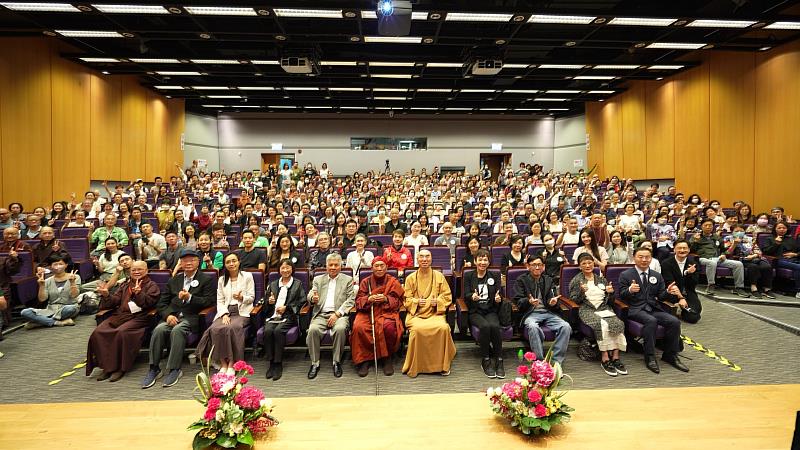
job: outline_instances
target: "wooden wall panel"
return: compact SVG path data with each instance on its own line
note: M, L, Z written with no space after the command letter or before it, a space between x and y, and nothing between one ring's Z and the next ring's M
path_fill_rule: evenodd
M89 128L91 103L90 102L90 73L62 58L53 52L50 56L52 91L52 198L56 200L67 199L73 191L79 200L87 187L86 181L90 176L90 135Z
M646 123L646 138L647 158L646 179L665 179L674 178L675 174L674 167L674 135L675 131L674 84L668 81L649 81L645 83L646 97L646 107L645 111Z
M145 180L151 181L155 176L165 176L166 153L165 153L167 122L167 109L163 98L153 93L148 92L147 107L147 117L145 159Z
M791 214L800 215L800 198L797 194L797 156L800 148L800 78L800 41L757 55L756 74L754 188L753 205L754 211L765 211L776 205L781 205Z
M644 84L636 83L631 86L628 91L620 96L621 104L623 171L626 178L641 179L646 178L647 160L647 152L645 136L645 95Z
M91 141L91 179L100 180L120 180L121 151L121 103L120 98L121 82L119 78L107 76L91 74L91 123L90 127Z
M183 153L180 143L185 127L185 112L184 101L180 99L167 100L168 114L168 122L167 144L165 166L165 177L180 175L175 167L176 163L182 165L183 157Z
M674 84L675 119L674 123L675 135L675 155L674 162L676 187L687 195L694 193L708 194L709 190L709 72L708 65L703 65L677 75L671 80Z
M591 168L597 165L595 172L602 178L606 177L604 167L604 143L601 110L604 103L596 102L588 102L586 105L586 122L588 137L587 150L587 159L588 167Z
M608 176L615 174L623 174L622 131L622 125L620 108L621 104L619 98L615 98L605 102L605 106L601 109L601 118L604 129L603 136L603 142L604 173Z
M120 172L121 179L126 181L145 177L146 157L145 151L147 120L147 91L139 85L137 81L133 78L120 80L122 84L121 97L121 124L120 161L121 165Z
M714 52L709 60L710 70L710 101L709 158L711 182L709 196L719 200L723 205L728 206L737 199L753 199L754 130L755 88L755 53L729 52Z
M0 56L6 69L0 81L0 90L3 94L0 114L3 118L1 133L3 142L2 163L2 177L4 204L13 201L22 201L26 210L30 210L36 205L48 204L51 199L52 188L51 167L51 93L50 60L46 41L38 39L6 39L0 46Z

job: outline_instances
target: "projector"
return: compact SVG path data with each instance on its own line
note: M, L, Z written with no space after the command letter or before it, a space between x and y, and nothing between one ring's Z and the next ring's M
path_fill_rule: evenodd
M477 59L471 66L471 73L474 75L496 75L501 71L503 64L502 60L492 59Z
M285 72L293 74L319 74L319 69L318 64L312 58L306 57L282 57L280 60L280 66Z

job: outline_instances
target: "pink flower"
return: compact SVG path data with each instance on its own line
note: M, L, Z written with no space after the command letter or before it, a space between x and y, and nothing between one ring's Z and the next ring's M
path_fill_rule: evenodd
M510 383L505 383L501 388L504 394L506 394L511 400L515 400L519 398L521 394L521 390L522 390L521 386L514 382Z
M542 398L541 393L540 395L539 391L534 389L528 392L528 399L531 403L535 403L541 400Z
M235 362L233 367L236 372L238 372L244 370L249 374L252 375L254 372L253 368L244 361L242 360Z
M531 352L527 352L524 354L524 358L529 361L533 361L537 358L536 357L535 353Z
M554 380L555 373L551 365L545 361L534 361L531 366L532 374L533 378L538 385L546 387L551 385Z
M235 387L236 381L236 377L232 375L229 375L221 373L217 373L212 376L211 381L212 393L217 396L226 395L231 389Z
M215 419L216 413L219 408L221 403L220 399L216 397L213 397L208 400L207 409L204 415L204 420L211 422Z
M528 366L520 365L522 366L518 366L517 371L519 375L524 376L528 375L530 372L529 368Z
M237 395L234 400L236 404L245 409L254 410L260 408L260 401L264 398L264 394L259 389L252 387L243 387Z
M249 379L245 377L241 377L239 380L240 384L242 384L243 385L248 383Z
M542 404L538 404L535 408L535 416L538 418L544 417L547 415L547 411L546 407Z

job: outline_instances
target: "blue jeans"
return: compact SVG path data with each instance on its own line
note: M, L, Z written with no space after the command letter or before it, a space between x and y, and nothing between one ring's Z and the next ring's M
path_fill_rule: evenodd
M21 316L32 322L34 322L47 327L51 327L55 325L56 320L51 317L41 315L36 313L34 308L26 308L21 311ZM78 316L79 311L79 305L65 305L61 311L62 320Z
M777 267L781 268L785 268L789 269L793 271L793 276L796 290L800 291L800 263L795 262L796 260L779 259L778 262Z
M572 330L570 325L565 321L556 315L550 312L539 312L533 311L523 320L523 327L527 328L529 342L531 349L536 355L538 359L543 359L546 353L543 348L544 333L539 326L546 326L555 333L555 340L552 348L553 352L552 359L562 365L566 354Z

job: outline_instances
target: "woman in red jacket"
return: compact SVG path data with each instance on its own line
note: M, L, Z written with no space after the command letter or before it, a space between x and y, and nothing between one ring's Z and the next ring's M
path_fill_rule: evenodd
M405 237L405 233L400 229L396 229L392 234L392 246L385 249L383 255L387 262L388 268L393 268L398 270L398 276L402 276L404 268L413 267L414 263L412 254L408 248L403 246L403 241Z

